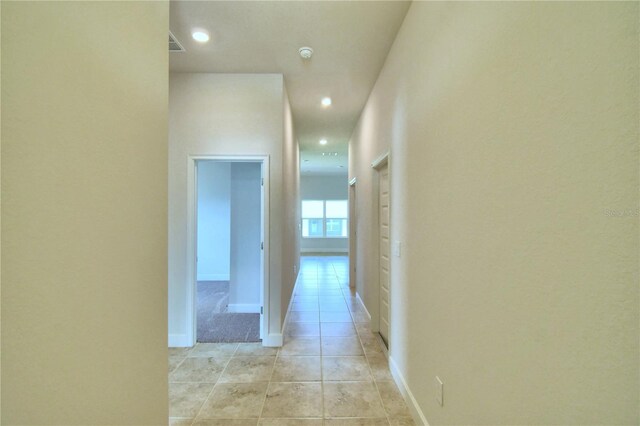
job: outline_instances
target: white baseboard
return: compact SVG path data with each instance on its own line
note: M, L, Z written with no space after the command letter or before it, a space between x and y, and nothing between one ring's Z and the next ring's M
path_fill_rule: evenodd
M379 346L381 349L386 359L389 360L389 351L382 337L379 333L379 331L375 333L378 341Z
M371 316L359 294L356 291L356 298L361 306L364 310L367 317L369 321L370 327L372 332L374 332L378 341L379 346L381 349L384 355L387 359L389 358L388 349L383 340L379 332L377 325L371 323Z
M291 311L291 307L295 296L298 283L298 281L300 274L300 273L299 269L296 275L296 278L287 309L284 322L282 329L282 335L285 335L286 329L286 328L288 324L289 315Z
M301 248L301 253L329 253L348 254L348 248L343 248L345 249L339 248Z
M261 305L257 304L227 304L227 312L234 313L260 313Z
M282 328L282 335L284 336L286 333L286 329L289 322L289 315L291 310L291 306L293 302L294 297L297 284L297 281L294 286L290 300L285 316L284 322Z
M188 338L187 334L169 334L168 339L168 346L171 347L191 347L191 343Z
M279 333L270 333L265 337L263 337L262 344L263 346L270 347L281 347L283 344L283 334Z
M368 320L371 321L371 316L365 305L360 296L357 291L356 293L356 298L359 302L361 306L364 310L366 315L367 315Z
M197 279L197 281L229 281L230 279L230 275L228 274L198 274Z
M394 380L405 400L415 423L418 425L429 426L427 419L413 395L397 365L391 356L388 356L391 374Z

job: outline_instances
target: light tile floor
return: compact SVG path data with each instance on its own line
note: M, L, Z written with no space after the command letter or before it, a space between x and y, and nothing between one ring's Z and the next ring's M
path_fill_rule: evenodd
M366 314L348 285L348 259L344 257L302 257L300 272L285 331L285 342L282 348L265 348L259 343L220 343L198 344L193 348L173 348L169 349L170 425L219 426L223 425L248 426L326 425L341 426L414 425L405 403L392 378L377 338L370 330Z

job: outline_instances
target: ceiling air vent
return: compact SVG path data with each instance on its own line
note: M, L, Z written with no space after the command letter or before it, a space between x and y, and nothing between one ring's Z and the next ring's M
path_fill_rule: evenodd
M185 51L184 47L180 44L174 35L170 32L169 33L169 51L172 52L185 52Z

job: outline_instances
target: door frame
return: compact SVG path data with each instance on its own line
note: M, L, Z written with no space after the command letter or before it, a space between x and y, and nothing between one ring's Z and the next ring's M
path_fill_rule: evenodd
M269 222L269 155L189 155L187 162L187 239L186 262L187 301L186 320L192 326L187 328L187 338L191 346L195 345L197 338L197 264L196 260L197 250L197 162L202 161L235 162L251 162L261 164L262 185L261 216L261 235L262 247L260 267L261 271L260 299L261 307L260 336L264 345L267 339L270 312L269 305Z
M356 273L357 269L356 266L357 256L356 258L357 248L357 198L356 187L357 180L355 177L349 181L349 285L352 289L356 287Z
M376 284L376 300L375 309L371 309L371 320L370 327L371 331L377 333L381 343L383 340L379 334L380 328L380 296L381 290L379 269L380 271L380 219L379 215L380 205L380 170L387 165L389 192L389 232L390 252L391 248L392 219L391 214L392 197L391 184L392 174L391 176L390 152L388 151L379 156L371 163L371 167L374 171L373 188L375 203L375 208L373 212L373 222L375 225L373 235L376 241L374 253L376 261L376 266L374 276L374 281ZM391 272L392 266L392 258L390 255L389 262L389 335L387 339L388 348L385 344L383 347L387 349L391 347L392 291L392 276ZM388 351L384 351L385 355Z

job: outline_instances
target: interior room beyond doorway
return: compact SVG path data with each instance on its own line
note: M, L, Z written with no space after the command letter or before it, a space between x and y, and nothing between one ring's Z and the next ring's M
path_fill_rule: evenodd
M262 228L262 166L260 162L241 162L202 160L197 162L197 244L196 269L197 291L196 297L197 315L197 341L205 343L220 342L257 342L261 340L260 315L262 304L261 286L262 282Z

